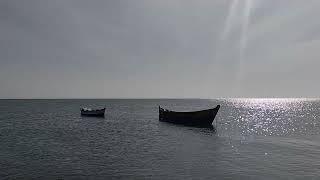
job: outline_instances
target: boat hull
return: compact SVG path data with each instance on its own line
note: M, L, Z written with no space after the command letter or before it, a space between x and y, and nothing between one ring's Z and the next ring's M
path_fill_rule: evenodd
M167 122L176 124L180 124L190 126L194 126L207 127L212 126L212 123L214 120L218 111L219 111L220 105L219 105L215 108L206 110L191 112L177 112L164 109L160 107L159 108L159 121Z
M105 108L103 109L91 110L87 110L81 109L81 116L85 116L100 117L104 117L105 113Z

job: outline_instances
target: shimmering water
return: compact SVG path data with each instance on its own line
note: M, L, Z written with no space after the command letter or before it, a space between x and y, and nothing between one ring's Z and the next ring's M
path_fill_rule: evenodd
M0 100L0 177L4 179L306 179L320 179L320 101L316 99L221 99L219 100ZM222 105L214 123L215 129L207 129L178 126L158 121L158 105L175 110L198 110L216 106L218 104ZM97 118L81 117L79 108L84 106L107 107L106 118Z

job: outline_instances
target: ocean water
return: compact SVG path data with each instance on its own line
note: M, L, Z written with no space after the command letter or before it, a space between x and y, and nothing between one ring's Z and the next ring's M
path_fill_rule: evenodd
M246 179L320 179L320 100L314 99L234 99L200 100L193 99L183 100L155 100L149 99L141 100L112 99L108 100L0 100L0 179ZM215 128L197 128L181 126L158 121L158 105L175 110L198 110L215 107L219 103L221 107L213 124ZM79 107L106 107L106 118L99 118L81 117Z

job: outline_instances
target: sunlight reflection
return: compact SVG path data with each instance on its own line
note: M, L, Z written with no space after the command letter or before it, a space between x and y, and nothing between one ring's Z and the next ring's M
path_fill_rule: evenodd
M301 102L305 100L306 99L295 99L291 98L285 99L271 98L243 99L239 98L237 99L233 99L229 101L236 107L245 107L250 109L263 110L284 110L290 108L297 108L301 107Z
M318 126L318 122L319 114L316 106L313 106L312 99L230 99L226 101L234 108L230 112L229 117L230 121L225 124L225 128L229 129L231 128L233 132L238 132L243 135L247 134L270 135L285 135L299 133L312 133L312 129L316 126Z

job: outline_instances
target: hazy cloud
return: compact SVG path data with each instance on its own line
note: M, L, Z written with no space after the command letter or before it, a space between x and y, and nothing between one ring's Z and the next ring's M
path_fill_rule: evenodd
M320 65L318 49L320 41L320 24L317 19L319 15L320 2L316 0L305 1L297 0L203 0L198 1L180 0L167 0L159 1L139 0L135 1L125 0L106 1L100 0L52 0L2 0L0 4L0 98L31 98L96 97L108 98L125 97L194 97L205 98L228 97L319 97L320 87L318 80L320 73L317 69ZM245 12L249 12L247 20Z

